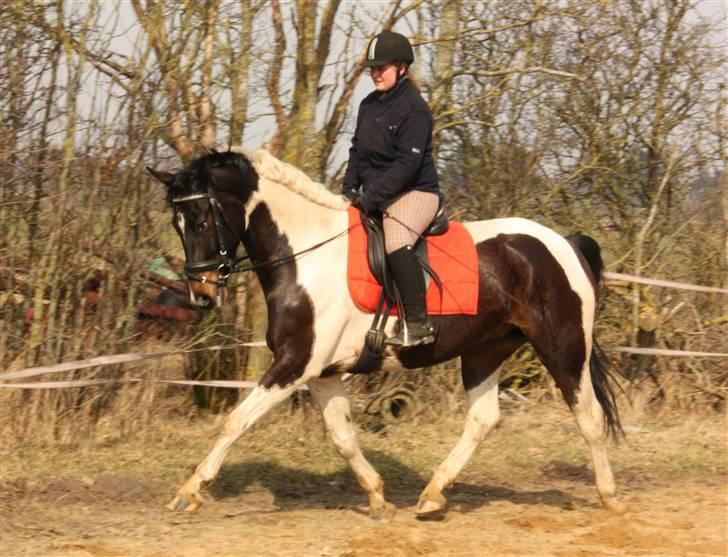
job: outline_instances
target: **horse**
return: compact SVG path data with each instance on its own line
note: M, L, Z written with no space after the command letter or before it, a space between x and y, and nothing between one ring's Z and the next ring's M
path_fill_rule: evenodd
M212 449L167 505L172 510L195 511L204 503L201 491L214 480L231 445L262 416L304 384L320 408L329 437L368 496L370 517L387 521L397 509L385 499L383 480L361 452L352 422L350 406L342 378L357 362L372 317L355 306L347 289L347 241L349 201L263 149L247 154L238 148L199 156L177 172L148 171L166 187L173 214L172 223L183 243L191 302L206 309L224 303L227 296L226 280L233 271L255 271L264 293L268 316L265 340L273 355L272 363L245 399L230 412ZM442 492L451 485L476 448L499 420L499 371L504 361L528 341L555 381L591 451L598 494L604 507L621 515L627 508L619 499L606 448L607 440L621 431L613 386L593 333L602 265L598 243L584 234L566 238L544 226L522 218L503 218L463 223L477 248L479 290L476 314L431 316L438 334L433 344L403 348L387 346L378 369L418 369L461 357L461 376L468 403L463 435L437 469L419 497L415 511L417 518L443 517L448 504ZM385 326L388 335L400 324L394 318ZM246 254L236 257L239 246ZM247 268L239 263L249 258Z

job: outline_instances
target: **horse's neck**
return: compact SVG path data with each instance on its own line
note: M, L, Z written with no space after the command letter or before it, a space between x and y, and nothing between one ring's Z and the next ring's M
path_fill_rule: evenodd
M281 256L284 248L275 249L274 242L286 243L294 254L336 235L346 229L348 221L347 212L343 209L333 209L312 201L276 182L261 179L259 189L253 196L249 205L245 211L250 218L258 209L261 214L269 213L272 222L256 222L254 217L249 226L258 226L261 230L250 230L250 237L256 239L260 248L267 252L269 247L271 251L262 257L266 259L275 259ZM273 239L269 236L276 234L282 237ZM264 241L266 246L261 246Z
M337 220L337 216L344 215L344 211L333 209L312 201L275 182L268 182L262 190L262 197L274 216L277 224L281 230L299 237L311 235L316 238L329 232L328 228Z

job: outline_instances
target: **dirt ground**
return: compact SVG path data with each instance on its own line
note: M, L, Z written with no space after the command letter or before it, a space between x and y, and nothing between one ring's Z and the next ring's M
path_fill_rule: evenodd
M452 416L437 422L428 417L374 431L362 430L361 441L366 455L385 478L385 494L399 509L393 521L382 523L368 519L365 496L322 432L320 420L312 414L278 412L239 441L207 495L210 502L195 514L173 513L163 506L209 448L221 422L212 420L166 426L136 438L96 440L62 447L3 446L0 455L0 556L270 556L274 557L487 556L637 556L724 556L728 554L728 513L726 423L724 415L625 418L627 436L610 454L622 498L631 508L626 516L615 516L599 507L586 447L567 412L520 407L503 408L503 420L448 492L449 512L442 522L416 521L413 507L431 472L458 438L463 420Z

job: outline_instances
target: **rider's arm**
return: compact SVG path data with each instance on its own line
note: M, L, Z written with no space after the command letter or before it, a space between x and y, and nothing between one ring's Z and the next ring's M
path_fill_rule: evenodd
M366 184L365 192L359 201L362 208L369 210L381 207L398 194L410 186L417 185L411 183L421 168L427 144L432 133L433 123L431 114L424 110L418 110L410 113L401 123L397 132L396 149L396 156L385 173L373 182Z

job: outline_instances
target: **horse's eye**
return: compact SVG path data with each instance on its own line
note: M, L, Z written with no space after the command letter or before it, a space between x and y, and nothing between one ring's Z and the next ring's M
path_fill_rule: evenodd
M205 231L208 227L208 225L207 221L201 221L203 222L198 223L196 227L197 232L201 232Z

